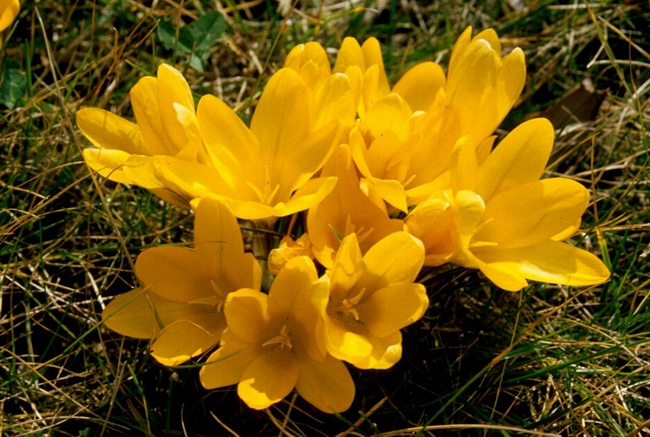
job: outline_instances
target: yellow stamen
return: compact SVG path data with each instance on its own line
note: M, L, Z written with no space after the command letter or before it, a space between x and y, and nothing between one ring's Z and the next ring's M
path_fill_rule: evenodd
M346 298L342 300L340 304L336 307L336 311L342 315L351 316L357 321L359 321L359 315L358 310L354 307L359 303L365 292L363 288L360 292L350 299Z
M263 346L269 346L277 344L280 345L280 348L283 349L287 348L290 349L292 348L291 339L287 326L283 325L281 329L280 334L263 343Z

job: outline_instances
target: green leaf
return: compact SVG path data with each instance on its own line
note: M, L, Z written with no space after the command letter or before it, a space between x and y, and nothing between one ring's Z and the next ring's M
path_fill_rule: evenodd
M158 25L157 32L158 37L165 49L174 51L174 54L188 54L192 52L195 41L194 37L188 26L181 26L178 30L178 40L177 37L177 31L176 29L170 20L161 20Z
M210 11L188 26L190 27L192 32L194 41L196 41L196 45L195 50L199 55L210 50L216 44L218 40L223 34L225 30L225 21L222 15L216 11Z
M26 91L27 79L25 73L21 72L21 65L17 60L11 59L5 59L2 70L2 78L0 88L0 100L8 109L13 109L21 98L25 96Z

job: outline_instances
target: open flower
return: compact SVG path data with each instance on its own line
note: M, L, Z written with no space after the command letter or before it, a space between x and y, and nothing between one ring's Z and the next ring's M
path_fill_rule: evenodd
M593 254L561 242L575 233L589 201L589 192L580 184L570 179L554 178L540 180L552 148L554 136L552 125L545 119L534 119L520 125L506 137L480 166L475 145L468 141L459 141L453 157L450 189L439 192L415 208L405 219L409 231L424 242L427 252L426 265L437 265L450 262L470 268L478 268L493 282L503 289L516 291L526 286L528 280L578 286L598 284L609 279L609 272L604 264Z
M306 209L323 199L334 188L336 178L312 178L325 162L340 134L340 119L353 119L354 113L348 81L344 75L331 75L322 86L315 90L309 87L298 72L290 68L283 68L271 77L261 97L252 119L250 130L224 102L210 95L202 97L198 107L198 120L203 140L210 159L210 166L171 158L159 159L159 170L168 184L189 198L211 197L224 201L237 217L254 220L286 216Z
M329 269L333 267L335 257L343 237L355 233L362 253L366 253L368 249L388 234L403 230L403 221L389 217L384 204L379 198L374 200L363 192L360 186L360 181L350 155L349 147L344 144L339 146L321 172L321 176L335 176L338 180L337 184L333 191L321 202L309 209L307 219L307 229L309 234L314 255L323 266Z
M351 234L344 239L338 252L332 270L314 288L313 298L321 312L322 321L318 324L324 338L327 350L334 357L348 362L362 369L388 369L401 358L402 351L400 330L420 319L429 305L424 286L414 282L423 264L424 250L421 242L405 232L397 232L386 236L362 255L355 234Z
M178 365L218 344L227 323L222 309L228 294L241 288L259 289L261 281L261 268L251 253L244 253L242 238L238 223L225 206L214 200L207 199L200 202L196 211L194 249L172 246L164 246L147 249L137 258L135 272L142 286L116 298L104 310L102 317L107 327L123 335L144 339L152 339L151 351L153 356L161 363L169 366Z
M81 131L96 147L85 149L82 154L88 166L103 176L117 182L137 185L150 190L164 199L177 204L187 205L187 201L171 190L155 175L153 157L160 155L195 161L206 161L201 149L201 143L191 90L183 76L174 68L166 64L158 66L157 77L144 77L130 90L130 97L137 124L133 123L107 111L96 108L82 108L77 115L77 123Z
M226 299L225 310L228 327L223 334L220 348L209 357L207 364L202 367L200 375L202 385L208 389L237 384L238 395L253 409L264 409L283 399L295 388L300 395L320 410L330 413L345 411L351 405L355 389L351 376L343 363L327 354L315 334L319 313L312 299L312 287L317 278L315 266L308 257L298 257L290 260L274 280L268 295L255 290L243 289L230 294Z

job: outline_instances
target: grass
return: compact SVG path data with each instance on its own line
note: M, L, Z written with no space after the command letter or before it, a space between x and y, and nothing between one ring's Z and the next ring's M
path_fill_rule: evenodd
M443 2L389 1L382 8L369 1L300 2L287 20L277 12L275 1L165 1L149 3L113 0L64 4L47 0L25 3L0 52L3 65L0 117L0 247L0 429L2 435L262 435L581 435L650 436L650 225L649 168L650 42L647 35L650 13L642 2L529 2L529 8L517 9L502 1ZM503 125L505 129L553 106L586 78L607 95L595 119L561 125L549 174L564 174L590 187L593 197L576 244L600 254L612 271L611 281L599 287L572 288L535 284L514 295L490 286L477 273L448 268L427 281L432 305L423 320L404 331L404 358L387 371L352 371L358 390L352 409L338 416L323 415L299 398L290 398L265 412L248 410L231 388L207 392L199 386L196 366L166 369L151 360L146 342L125 339L102 328L98 315L110 298L136 285L131 266L141 250L156 244L191 241L192 217L138 188L118 185L89 174L79 154L88 144L74 124L75 111L84 106L101 107L131 118L127 91L142 75L153 74L159 62L170 62L185 73L196 95L215 93L247 118L263 84L295 44L315 39L336 49L344 36L377 37L384 43L386 68L393 80L420 60L431 59L446 64L452 42L468 24L477 29L492 27L499 32L506 50L520 45L527 55L528 82L520 102ZM189 66L191 55L165 48L155 28L161 20L171 20L177 30L215 8L225 15L227 32L211 47L203 73Z

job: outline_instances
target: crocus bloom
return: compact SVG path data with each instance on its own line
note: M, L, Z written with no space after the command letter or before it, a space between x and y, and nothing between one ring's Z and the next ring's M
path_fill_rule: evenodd
M343 75L331 75L322 85L313 90L298 72L290 68L283 68L271 77L262 95L252 118L250 130L224 102L210 95L203 97L199 103L197 114L202 137L210 160L210 166L171 158L160 160L160 170L168 183L191 198L211 197L224 201L238 218L256 220L285 216L306 209L322 200L334 188L336 178L312 178L326 161L340 135L341 120L354 118L354 111L348 79Z
M403 221L389 218L384 202L379 199L372 199L360 188L360 181L351 158L348 145L342 144L337 149L323 169L320 175L337 177L338 181L333 191L321 202L309 209L307 219L307 228L315 257L325 268L333 268L334 259L343 238L355 232L362 253L366 253L368 249L388 234L403 230Z
M152 339L152 355L161 363L169 366L178 365L218 344L226 324L223 308L227 295L240 288L259 289L261 281L261 268L251 253L244 253L241 233L237 221L224 205L210 199L206 199L200 202L196 211L194 249L175 246L163 246L147 249L137 258L135 272L142 286L116 298L107 306L102 315L105 325L120 334L141 339Z
M163 63L158 69L156 77L145 76L130 90L130 97L137 124L133 123L107 111L96 108L82 108L77 115L77 123L81 131L97 148L84 149L83 156L88 166L103 176L117 182L137 185L150 190L164 199L177 204L187 205L188 200L171 189L156 175L153 157L161 155L186 160L204 162L207 158L203 155L192 93L184 77L175 68Z
M429 305L424 286L414 282L423 264L424 248L421 242L405 232L396 232L387 236L370 248L363 256L355 234L351 234L344 239L337 253L333 268L314 288L313 298L321 312L322 320L319 324L319 331L324 335L327 351L334 357L348 362L362 369L388 369L401 358L402 351L400 330L420 319Z
M460 141L454 153L451 177L451 189L438 193L415 208L405 220L410 232L423 240L427 251L427 265L435 265L450 262L469 268L478 268L493 282L503 289L515 291L525 287L528 280L578 286L598 284L609 279L609 272L605 265L593 254L561 242L575 233L589 201L589 192L580 184L567 178L553 178L540 180L551 152L554 136L553 127L547 119L534 119L520 125L506 137L480 166L475 145L468 141Z
M403 76L390 93L377 97L361 116L358 131L349 133L354 162L364 178L376 188L380 196L393 206L406 212L407 208L424 200L434 191L447 183L454 143L462 137L472 137L474 144L482 144L482 140L491 135L519 97L525 81L525 63L523 51L517 48L505 56L501 56L501 47L497 34L490 28L471 38L472 29L468 28L459 38L453 49L449 68L446 79L439 66L431 63L418 64Z
M315 267L308 257L297 257L290 260L274 280L268 295L252 289L243 289L227 295L225 310L228 327L223 334L220 348L212 354L200 371L201 384L208 389L237 384L239 397L251 408L264 409L283 399L295 388L301 396L320 410L331 413L344 411L351 405L355 389L351 376L343 363L327 354L315 334L319 313L312 299L313 283L318 279Z
M472 143L478 146L495 131L519 97L525 83L526 70L524 52L517 47L504 57L498 36L493 29L484 30L472 38L471 26L462 33L453 48L444 89L440 94L440 102L435 102L431 110L427 112L419 128L422 138L413 156L411 170L418 178L414 185L430 183L450 169L452 152L457 141L462 137L470 137ZM418 193L413 193L410 205L418 202ZM435 160L428 158L435 155Z

